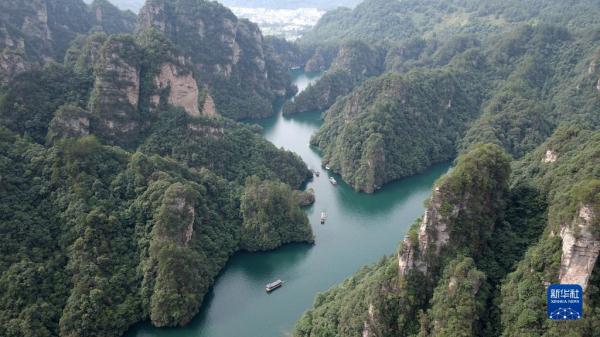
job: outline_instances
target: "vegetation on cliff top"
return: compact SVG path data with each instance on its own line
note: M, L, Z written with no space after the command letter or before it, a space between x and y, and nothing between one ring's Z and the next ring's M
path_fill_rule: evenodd
M205 17L207 24L222 23L207 38L220 43L219 48L200 48L218 59L217 68L237 63L236 71L228 81L200 76L203 64L191 62L178 40L172 40L154 24L133 34L112 34L131 28L130 21L121 19L107 1L96 1L91 5L96 18L104 17L105 29L94 29L95 33L75 38L75 33L87 33L92 20L79 17L76 8L88 9L77 0L48 3L48 23L67 29L79 23L83 26L61 35L52 30L57 46L35 44L25 35L25 47L36 53L29 62L48 55L65 62L49 61L37 70L22 69L11 82L0 90L0 320L0 336L119 336L138 321L150 319L157 326L185 325L194 317L215 277L235 251L272 249L289 242L312 242L312 230L301 207L312 199L297 189L311 174L297 155L277 148L259 136L258 129L226 118L269 114L275 90L288 90L290 81L277 62L264 57L261 34L252 23L240 20L235 41L244 53L239 54L220 37L231 33L227 22L238 20L220 5L203 1L186 2L199 6L200 12L188 12L191 18ZM159 86L157 77L166 65L173 75L169 80L197 80L198 92L185 92L199 101L190 103L202 107L210 92L218 89L221 82L236 88L214 96L217 113L201 117L166 99L174 88L170 85ZM34 2L22 7L24 17L31 19L30 5L44 11L45 2ZM273 221L260 224L268 236L253 231L253 224L265 217ZM234 97L240 105L228 110L218 103ZM19 24L8 28L11 38L22 35ZM246 85L265 84L262 89L239 86L238 79ZM72 10L72 17L56 16L57 12ZM266 195L249 193L254 188L267 191ZM3 23L14 23L0 19L0 34L5 34ZM8 5L12 11L21 1L9 1ZM218 8L217 17L211 16L211 9ZM224 60L224 52L237 60Z
M598 239L597 213L600 208L600 174L598 162L598 132L570 125L563 125L545 142L513 165L514 170L508 187L508 159L505 154L498 169L488 170L482 162L495 163L494 156L482 155L498 151L498 145L476 146L458 159L456 167L438 182L429 206L439 207L436 213L428 209L426 217L444 225L440 227L449 233L448 243L436 250L442 239L427 230L428 239L422 237L420 221L415 223L407 235L413 254L403 255L404 246L399 255L420 261L404 275L399 273L398 257L390 257L375 265L360 271L340 285L316 297L314 307L302 316L295 328L295 336L350 335L364 334L410 336L553 336L569 334L580 336L594 336L600 317L599 311L598 262L593 268L585 295L584 319L566 325L546 319L545 285L558 282L562 250L561 231L568 227L576 231L581 206L593 208L591 233ZM497 195L500 199L478 201L488 195L477 189L487 185L486 191L506 190ZM429 253L421 255L420 247L429 247ZM428 266L426 275L419 270L423 265ZM467 201L472 196L478 200Z

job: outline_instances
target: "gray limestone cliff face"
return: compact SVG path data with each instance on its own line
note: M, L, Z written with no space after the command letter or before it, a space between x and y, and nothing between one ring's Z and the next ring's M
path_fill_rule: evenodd
M584 289L586 288L600 251L600 241L592 233L592 225L597 216L589 205L584 205L579 208L577 217L572 225L563 225L561 229L560 235L562 239L562 248L561 263L559 279L561 284L580 284Z
M267 79L267 74L263 38L257 26L246 20L238 20L229 10L216 4L206 4L203 11L185 13L178 10L172 5L164 1L149 1L140 12L139 19L139 30L154 28L162 32L190 56L198 73L207 76L217 75L229 78L233 75L239 63L243 61L246 66L251 66L253 71L252 75L257 79ZM218 52L219 58L210 57ZM200 48L203 52L197 52Z
M163 205L161 217L159 220L161 223L157 224L156 231L156 239L160 241L172 241L183 246L187 246L191 239L194 232L195 213L194 200L190 200L184 189L179 184L174 184L167 190ZM177 219L179 223L171 223L167 220Z
M142 120L138 111L140 91L140 75L139 52L132 38L117 38L109 38L102 48L98 62L94 66L95 81L90 106L91 114L96 117L97 125L92 126L103 139L116 144L123 145L125 140L134 138L140 130Z
M168 90L168 95L167 100L170 105L181 107L185 110L188 115L195 117L200 116L201 112L199 106L199 91L197 83L190 71L186 71L175 64L171 63L166 63L162 65L159 73L154 80L155 85L159 90L164 89ZM158 96L154 96L153 100L155 104L161 98Z
M7 84L10 79L45 60L50 60L52 53L52 36L50 28L48 25L48 9L45 1L35 0L30 2L23 8L19 8L18 12L16 10L21 5L13 1L8 1L0 4L0 84ZM40 50L38 54L35 58L28 58L26 54L26 48L32 48L29 43L35 43ZM14 13L19 13L21 15L14 15Z
M221 115L236 119L266 116L273 114L272 103L276 97L287 94L287 84L289 79L279 63L271 58L268 47L257 25L245 19L238 19L230 10L215 2L171 2L163 0L149 0L141 10L138 20L138 31L153 29L160 31L170 40L181 54L190 61L189 65L193 72L193 76L201 90L206 88L211 97L209 101L199 100L209 105L199 108L200 113L208 113L217 112ZM215 104L215 109L211 109L211 102Z
M442 248L447 245L451 235L448 231L448 220L441 215L440 211L443 201L442 187L435 187L431 199L418 228L416 239L409 236L405 237L398 254L399 275L403 277L413 270L417 270L425 274L428 272L429 266L428 256L438 256ZM453 215L458 214L459 209L455 208L452 212Z
M75 106L70 105L66 105L61 107L55 112L52 120L51 120L47 136L47 142L52 143L62 138L73 138L86 136L90 134L90 123L91 117L89 112Z
M31 66L26 60L23 54L17 51L15 51L8 49L6 49L0 53L0 85L6 85L10 80L20 73L27 71Z

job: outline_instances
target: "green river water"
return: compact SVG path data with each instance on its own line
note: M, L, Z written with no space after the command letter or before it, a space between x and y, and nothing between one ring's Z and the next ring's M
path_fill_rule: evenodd
M316 150L309 147L310 136L317 130L321 122L319 113L308 113L289 118L278 115L260 122L264 129L264 137L276 145L298 153L310 168L321 170L321 174L308 184L307 188L314 188L316 195L316 203L306 210L316 236L315 245L294 244L266 253L240 253L231 258L206 298L198 316L187 326L182 328L155 328L147 323L137 325L127 333L126 337L276 337L289 336L294 323L304 311L310 308L316 294L325 290L349 277L362 266L376 262L383 256L395 253L398 244L413 221L421 215L424 209L423 202L429 195L434 181L449 169L449 165L437 165L424 173L388 185L373 195L359 194L342 182L340 176L335 176L340 184L334 187L328 180L330 174L321 167L320 156ZM295 81L301 91L319 76L315 74L296 73ZM284 286L270 294L265 293L265 284L277 279L285 280ZM319 220L321 211L327 212L328 218L325 224L321 225Z

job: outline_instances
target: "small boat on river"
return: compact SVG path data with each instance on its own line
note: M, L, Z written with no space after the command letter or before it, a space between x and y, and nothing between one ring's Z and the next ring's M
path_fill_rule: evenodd
M331 183L331 184L335 186L336 184L337 186L337 182L335 178L334 177L330 177L329 180Z
M266 285L266 292L270 292L282 286L283 285L283 281L279 279L275 281Z
M321 215L320 220L321 224L324 224L327 218L327 216L326 212L321 212Z

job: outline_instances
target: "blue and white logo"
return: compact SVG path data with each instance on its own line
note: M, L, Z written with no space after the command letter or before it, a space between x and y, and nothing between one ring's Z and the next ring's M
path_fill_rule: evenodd
M548 317L552 320L577 320L583 317L583 290L581 286L576 284L553 284L548 287L547 292L547 311Z

